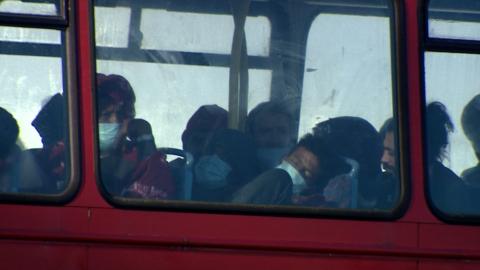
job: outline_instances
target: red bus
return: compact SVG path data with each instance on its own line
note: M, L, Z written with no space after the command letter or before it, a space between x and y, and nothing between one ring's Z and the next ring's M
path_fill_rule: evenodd
M158 0L5 0L0 2L0 126L0 267L7 269L194 269L267 269L480 269L480 185L475 176L480 155L480 128L476 127L480 106L480 3L467 0Z

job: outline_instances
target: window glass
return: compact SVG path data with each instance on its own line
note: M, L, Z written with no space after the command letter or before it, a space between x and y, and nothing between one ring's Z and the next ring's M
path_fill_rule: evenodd
M480 214L479 200L480 194L478 159L479 153L478 148L479 137L477 124L479 115L479 110L480 79L478 75L480 71L480 56L469 54L448 53L426 52L425 57L425 73L427 104L426 116L427 122L427 150L429 165L429 179L428 186L433 204L441 210L449 214Z
M479 200L480 190L478 158L480 152L478 127L480 83L480 56L476 54L468 54L448 52L427 52L425 54L425 80L426 108L425 112L426 126L426 143L428 171L427 188L433 206L448 216L474 216L480 214ZM477 1L442 1L436 0L430 2L428 14L430 36L454 39L448 43L454 46L456 41L465 40L480 40L480 36L478 31L480 6Z
M2 97L0 101L2 124L2 144L0 150L0 192L4 194L10 193L57 194L63 192L68 184L68 177L70 168L68 160L70 150L67 133L66 101L64 85L64 48L59 46L61 31L38 29L31 29L16 27L0 27L0 83L2 87ZM37 43L44 43L40 48Z
M21 14L44 15L60 15L59 10L60 0L52 0L32 1L8 0L0 1L0 12Z
M156 1L130 1L99 0L95 2L97 12L108 7L113 13L120 7L131 10L129 17L117 16L119 25L129 25L122 35L113 36L109 44L123 44L117 48L103 43L97 32L96 92L99 148L100 186L114 201L120 197L142 199L144 203L159 204L158 200L181 200L192 205L199 201L225 204L229 207L246 207L253 204L272 205L295 205L311 211L330 208L392 210L398 203L401 189L398 158L396 151L398 138L394 111L392 43L392 9L388 1L373 0L365 4L346 4L340 1L250 1L208 1ZM242 37L236 35L234 18L245 19L245 48L235 49ZM370 108L373 100L378 107ZM95 25L103 31L100 22Z
M444 38L468 40L480 40L480 2L468 0L449 1L441 0L432 0L429 2L428 17L428 32L430 37L439 38Z
M113 8L109 7L95 7L95 38L97 46L118 47L127 47L128 45L130 17L131 12L129 8L121 7L117 7Z
M142 48L176 51L214 53L229 54L234 30L234 21L232 15L222 15L200 14L181 12L170 12L163 10L144 9L142 12L142 20L141 30L144 35ZM248 17L246 21L245 30L247 41L247 50L249 55L268 56L269 52L270 31L271 25L266 17ZM205 33L209 33L206 37Z

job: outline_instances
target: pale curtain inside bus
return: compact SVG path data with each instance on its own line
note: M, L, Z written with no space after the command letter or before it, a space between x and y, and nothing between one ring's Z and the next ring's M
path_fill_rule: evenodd
M395 116L394 59L393 7L389 1L223 1L131 1L97 0L95 4L96 84L100 186L110 199L135 204L137 199L145 200L145 205L161 205L154 201L175 200L212 209L220 207L230 209L252 205L286 205L309 209L369 209L388 210L398 206L401 188L397 150L397 121ZM384 140L389 137L388 155L384 153ZM206 207L200 202L216 202Z

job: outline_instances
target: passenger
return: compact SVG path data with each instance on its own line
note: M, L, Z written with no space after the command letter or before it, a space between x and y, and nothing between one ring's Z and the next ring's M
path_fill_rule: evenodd
M283 158L289 153L293 146L293 118L289 111L281 104L276 102L269 101L258 104L248 115L246 125L246 131L248 135L252 137L257 148L256 152L259 162L261 171L265 171L271 169L280 164Z
M426 109L427 125L427 147L428 169L429 176L428 181L428 185L431 198L435 206L441 210L451 213L457 213L463 208L464 202L464 186L462 180L451 170L442 164L442 162L446 155L446 149L448 145L448 134L453 131L454 127L444 105L439 102L433 102L428 105Z
M206 147L214 132L220 129L226 129L228 126L228 112L224 109L216 105L203 105L194 113L188 121L186 128L182 135L183 149L193 155L195 162L204 154Z
M333 153L340 158L344 159L350 166L349 172L337 176L329 181L324 190L324 196L327 203L326 206L344 208L378 208L379 199L382 195L380 179L379 176L381 172L380 162L382 154L382 144L379 134L369 122L359 117L346 117L338 117L319 123L314 129L314 134L320 138L331 148Z
M463 111L461 119L463 129L466 136L470 141L474 150L477 160L480 160L480 95L477 95L466 105ZM469 201L466 206L469 211L478 212L480 203L480 163L477 163L477 165L462 172L462 178L468 189L468 199Z
M383 152L381 160L382 172L378 182L379 186L378 188L379 196L376 205L377 208L388 209L393 207L398 200L399 192L399 178L396 153L396 141L395 143L396 126L393 118L388 118L380 129L380 136L383 143Z
M23 192L30 192L51 194L61 192L65 187L67 183L66 169L65 165L66 159L66 151L65 147L66 129L64 98L61 94L57 93L50 98L40 111L32 122L32 126L36 129L40 136L42 141L42 149L28 149L22 153L20 163L19 190Z
M334 154L325 142L321 138L308 134L303 137L289 154L285 157L280 165L273 169L266 171L233 194L232 202L239 203L286 205L290 204L317 205L323 203L322 191L328 180L336 175L350 171L349 167L343 159Z
M11 192L16 191L14 182L16 181L15 171L16 163L16 159L18 155L19 149L16 143L17 138L19 133L19 128L16 120L9 112L4 109L0 107L0 192Z
M150 125L147 121L140 119L133 119L135 115L135 95L129 82L123 77L119 75L109 75L97 74L97 106L99 126L99 135L101 178L107 191L114 195L152 199L169 199L174 197L174 186L170 171L164 155L156 150L155 144Z
M194 169L195 173L195 177L193 193L193 199L203 201L218 201L222 202L229 201L233 192L250 181L258 175L258 171L254 143L245 135L239 131L227 129L217 130L213 135L207 146L204 154L197 162Z

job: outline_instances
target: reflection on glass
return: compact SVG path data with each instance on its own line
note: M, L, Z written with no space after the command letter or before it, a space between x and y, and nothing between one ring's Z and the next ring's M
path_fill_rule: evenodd
M59 10L58 8L60 4L60 0L45 0L41 3L37 3L27 2L15 0L4 0L0 2L0 12L21 14L44 15L59 15Z
M230 67L234 58L230 54L234 28L232 12L228 1L219 6L217 1L207 1L199 5L197 1L172 2L164 1L131 7L138 15L118 17L117 25L128 25L130 35L112 35L108 46L97 34L97 84L96 91L101 181L104 191L114 196L152 200L175 200L241 204L290 205L322 208L391 210L398 204L400 191L397 121L393 119L391 30L387 3L379 9L377 0L370 16L362 16L320 12L323 6L304 2L294 10L289 1L253 1L245 25L247 50L243 57L242 74L248 73L238 88L248 83L247 92L236 91L235 85L230 83ZM96 1L96 10L107 9L117 2L113 1ZM310 28L306 27L308 14L313 10L318 14ZM232 115L241 110L241 123L233 126ZM232 105L232 95L239 93L238 104ZM105 33L102 23L95 23L100 32ZM377 105L365 110L365 105L373 102ZM285 24L273 24L280 17ZM113 50L111 44L124 44ZM275 16L265 10L275 10Z
M119 7L114 8L104 7L95 7L95 38L97 46L120 47L127 47L129 34L130 16L131 12L129 8Z

